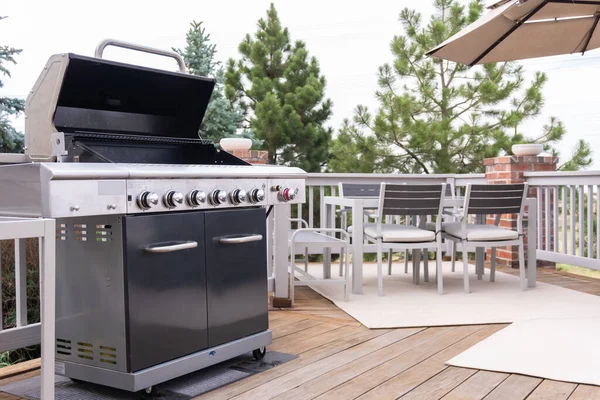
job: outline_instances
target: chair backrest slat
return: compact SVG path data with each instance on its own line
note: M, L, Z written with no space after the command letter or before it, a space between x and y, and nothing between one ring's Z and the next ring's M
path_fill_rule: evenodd
M368 197L370 198L375 197L379 197L380 191L380 184L364 184L344 183L340 183L339 186L340 192L342 197L356 198L357 197Z
M523 184L507 184L503 185L471 185L470 190L467 214L516 214L521 213L525 198L524 191L526 186Z
M405 185L391 184L381 184L384 191L381 207L383 216L392 215L438 215L443 194L442 189L442 185L423 185L409 184Z

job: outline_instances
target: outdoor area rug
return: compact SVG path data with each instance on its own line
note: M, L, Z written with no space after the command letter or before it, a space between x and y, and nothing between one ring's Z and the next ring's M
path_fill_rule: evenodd
M470 295L463 292L462 263L456 263L456 272L452 273L450 262L444 262L444 295L438 295L435 280L435 262L430 262L430 283L412 284L412 267L409 263L409 272L405 275L403 263L394 263L392 275L387 275L387 264L384 265L384 296L380 297L377 293L377 265L370 263L363 264L364 282L362 295L350 294L348 303L344 301L343 287L339 285L310 285L312 289L334 302L338 307L369 328L390 328L505 323L543 318L600 316L600 297L544 283L538 282L536 287L521 291L518 277L496 271L496 282L489 283L489 269L486 269L483 280L478 281L474 272L475 267L471 264ZM317 278L322 272L322 266L318 264L311 264L308 271ZM332 264L332 275L337 275L338 265Z
M584 318L547 318L516 322L480 342L447 362L449 365L461 367L527 375L548 379L585 384L600 385L600 347L596 345L600 328L600 317L586 317Z
M56 376L55 393L55 400L133 400L144 399L167 400L188 400L210 391L258 373L272 368L297 358L297 356L285 353L267 351L263 360L254 360L251 354L246 354L213 366L158 385L156 392L149 396L144 393L133 393L84 382L74 382L62 376ZM38 376L25 380L16 382L0 387L0 391L5 392L28 399L36 400L40 399L40 378Z

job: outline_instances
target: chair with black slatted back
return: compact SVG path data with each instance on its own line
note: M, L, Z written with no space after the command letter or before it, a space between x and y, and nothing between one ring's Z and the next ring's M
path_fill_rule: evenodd
M380 193L376 224L364 224L364 236L370 241L377 245L378 289L380 297L383 293L382 254L384 248L390 250L435 249L437 254L436 263L438 293L443 294L443 278L441 272L441 258L442 244L440 235L443 203L443 196L445 192L445 184L426 185L406 184L390 184L382 183ZM396 224L387 224L383 221L389 216L411 216L416 217L420 220L417 226ZM436 231L425 229L426 216L436 216ZM413 274L414 282L418 284L419 273L418 268L413 268Z
M447 224L445 228L444 237L462 245L464 269L463 274L465 292L469 294L468 252L480 248L492 248L490 282L494 282L495 276L496 247L511 246L515 245L519 247L519 258L521 289L526 289L524 254L522 221L528 185L524 184L472 185L467 185L461 221ZM495 215L494 224L471 224L466 221L469 215ZM503 214L517 214L517 223L515 229L502 228L498 225ZM481 271L478 271L478 279L482 280Z

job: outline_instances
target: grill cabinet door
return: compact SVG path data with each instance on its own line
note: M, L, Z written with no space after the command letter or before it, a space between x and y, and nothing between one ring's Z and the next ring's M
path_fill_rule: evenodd
M125 217L126 247L126 272L128 332L127 336L130 371L136 371L207 348L206 275L204 249L204 212L194 213L171 213L159 215L138 215Z
M244 337L268 329L268 302L266 240L266 222L264 209L253 209L214 211L206 213L206 245L208 324L208 338L210 347Z

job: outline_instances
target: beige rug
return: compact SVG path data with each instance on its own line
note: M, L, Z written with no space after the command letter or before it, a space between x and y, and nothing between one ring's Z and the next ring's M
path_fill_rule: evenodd
M496 282L490 283L488 269L482 281L478 281L474 272L474 266L471 266L471 294L465 294L463 290L462 271L462 264L457 262L457 271L453 273L449 263L444 263L444 296L438 296L433 278L435 262L429 262L431 281L417 286L412 283L412 271L405 275L403 263L394 264L392 276L387 275L387 265L384 265L384 297L377 295L377 271L376 264L364 264L364 286L362 295L351 294L348 303L344 301L343 288L339 286L311 285L314 290L331 300L340 308L367 327L372 328L387 328L505 323L544 318L573 317L600 317L600 297L538 282L536 288L521 291L518 277L503 273L496 272ZM322 273L322 267L318 264L311 264L308 271L317 277ZM332 273L337 274L338 265L332 265Z
M448 365L501 372L523 374L548 379L578 383L600 385L600 348L597 344L600 327L600 317L586 317L584 318L549 318L516 322L475 345L447 362Z

